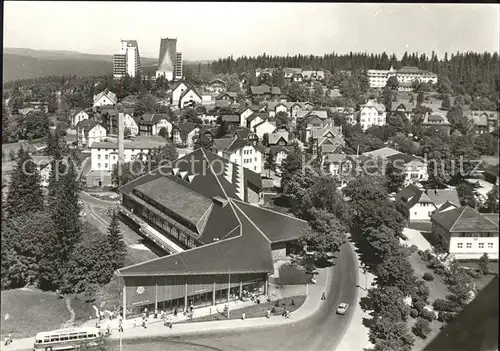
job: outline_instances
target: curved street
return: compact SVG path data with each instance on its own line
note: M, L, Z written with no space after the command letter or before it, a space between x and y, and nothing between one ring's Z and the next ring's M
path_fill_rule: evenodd
M330 285L327 290L327 299L323 302L324 306L315 314L294 324L269 328L265 330L259 329L225 332L207 333L177 337L168 337L168 330L165 337L129 340L123 340L123 350L136 350L140 349L154 351L174 349L181 350L215 350L234 351L238 350L247 351L261 350L314 351L335 350L348 326L355 308L360 308L356 306L357 294L357 282L358 266L356 258L350 245L344 244L334 260L335 265L331 269L333 274ZM346 315L342 316L336 315L335 310L340 302L347 302L351 306ZM113 346L113 350L119 350L119 346L117 342Z

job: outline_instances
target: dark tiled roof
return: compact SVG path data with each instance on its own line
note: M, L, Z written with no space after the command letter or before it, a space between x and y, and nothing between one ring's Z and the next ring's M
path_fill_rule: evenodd
M234 115L222 115L222 121L229 122L239 122L240 120L240 116L236 114Z
M294 240L301 237L301 231L308 228L309 226L307 222L299 219L266 209L243 202L235 200L236 205L241 209L272 243Z
M438 213L434 213L431 218L434 221L438 223L450 232L493 232L498 231L498 225L485 217L475 210L468 206L463 206L458 208Z
M244 139L248 138L249 135L254 133L249 129L244 127L235 131L234 134L239 138Z
M214 99L218 100L222 98L224 96L228 96L233 99L236 99L237 95L237 93L235 92L223 92L221 93Z
M255 112L246 118L247 122L251 122L257 118L259 117L264 120L268 117L268 114L266 113L261 113Z
M400 163L401 161L405 164L415 160L419 160L420 161L421 159L414 156L402 153L398 153L393 155L387 156L387 159L393 162L399 161Z
M249 143L247 140L236 138L237 139L233 139L233 141L229 146L227 149L228 151L232 152L236 150L238 150L250 144Z
M439 205L444 203L448 201L456 205L456 206L460 206L460 202L458 194L456 190L454 189L428 189L426 192L427 196L432 200L435 205Z
M404 188L395 196L395 200L398 201L404 206L408 209L412 208L420 199L421 196L423 192L424 191L411 184Z
M226 150L231 144L234 140L235 139L231 138L227 137L229 138L222 138L214 139L213 141L213 145L216 150L221 151Z
M153 125L157 123L159 121L163 119L168 119L166 120L170 121L170 116L167 114L150 113L146 113L139 117L136 117L135 120L138 124L142 124Z

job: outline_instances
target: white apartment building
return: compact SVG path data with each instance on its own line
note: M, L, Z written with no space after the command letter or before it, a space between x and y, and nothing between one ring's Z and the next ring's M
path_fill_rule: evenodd
M105 171L112 172L115 165L118 161L119 153L118 146L118 142L116 139L112 141L100 142L93 143L91 147L91 171ZM136 159L137 156L142 153L146 155L153 149L165 146L168 142L160 136L147 137L139 136L133 140L124 140L124 162L130 162Z
M142 72L142 67L141 63L139 50L138 45L136 40L121 40L121 47L120 51L113 56L113 72L114 78L121 78L126 76L127 74L131 77L135 77L137 74Z
M479 259L485 252L490 257L488 258L498 260L499 231L498 222L498 214L482 214L468 206L457 207L453 206L443 206L431 216L432 230L433 234L440 237L442 245L458 260L462 260Z
M105 89L105 90L93 96L93 106L94 108L102 106L109 106L107 105L115 106L117 103L117 99L116 94L112 92L107 89Z
M388 70L367 70L369 84L371 88L384 88L389 77L395 76L400 84L399 90L408 90L414 81L436 84L438 80L437 74L424 70L422 70L417 67L409 66L404 66L400 69L396 70L392 67Z
M386 114L385 105L377 103L373 100L369 100L368 102L360 107L360 124L363 131L364 131L372 126L382 126L386 124Z
M218 155L241 166L259 174L262 172L262 153L253 145L249 141L237 138L222 138L220 139L214 139L214 147Z
M107 134L106 130L100 123L86 119L78 123L77 128L77 140L79 147L91 147L94 142L98 142L103 141Z

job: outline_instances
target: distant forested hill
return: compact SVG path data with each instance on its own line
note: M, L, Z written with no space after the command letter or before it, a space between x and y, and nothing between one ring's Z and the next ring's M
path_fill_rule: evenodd
M98 76L112 73L112 55L95 55L69 51L61 51L35 50L23 48L5 48L3 54L3 82L20 79L25 79L53 75L59 76L64 75L93 76ZM142 63L145 67L145 71L155 71L151 67L155 67L157 59L147 58L142 58Z

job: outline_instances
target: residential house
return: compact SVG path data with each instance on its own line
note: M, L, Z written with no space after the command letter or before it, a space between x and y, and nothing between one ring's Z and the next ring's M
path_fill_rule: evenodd
M388 156L387 159L388 161L392 162L395 167L401 167L405 176L405 184L426 181L428 177L427 163L425 159L415 156L402 153L397 154Z
M249 141L252 145L257 145L259 139L257 135L248 128L244 127L237 127L236 129L232 130L231 129L232 136L233 138L237 138Z
M238 112L239 112L240 120L240 126L243 127L247 127L247 118L254 113L254 110L250 107L244 106L246 105L241 105Z
M89 187L113 186L111 174L118 161L119 156L118 143L116 139L112 141L96 142L91 145L91 170L85 175L88 188ZM124 148L123 161L126 163L131 162L137 158L140 154L147 155L151 150L163 147L168 143L164 138L157 136L138 136L132 140L124 140Z
M468 118L474 122L475 128L477 134L481 134L494 131L498 126L499 111L469 111L467 115Z
M189 87L180 95L179 100L179 108L193 107L198 104L201 104L202 100L201 96L198 93L194 88L190 87Z
M302 69L300 68L283 68L283 71L285 80L290 81L291 81L294 75L294 74L298 74L302 73Z
M259 174L262 172L262 153L257 147L247 140L236 138L221 138L219 139L214 139L213 147L218 155L230 161Z
M246 127L254 131L254 127L258 124L262 123L263 122L269 118L269 114L266 112L255 112L246 118L246 123L247 121Z
M201 137L203 137L210 141L214 140L218 132L219 127L201 126L198 132L198 136Z
M200 127L197 123L179 123L173 126L172 131L172 139L173 143L180 146L185 147L185 146L192 147L194 143L194 137L199 133Z
M447 135L449 135L450 134L451 126L445 114L440 112L433 112L431 113L426 113L422 122L422 127L431 128L436 130L440 130Z
M278 102L267 102L267 112L269 113L269 117L273 118L275 117L277 113L281 112L286 113L289 118L291 114L288 108L286 103Z
M165 137L170 138L173 127L170 116L168 114L152 113L147 113L135 118L135 122L138 128L138 134L142 136L154 136L159 135L161 130L164 128L166 131Z
M76 127L78 123L82 121L82 120L89 119L89 115L86 111L82 110L74 110L70 112L70 117L71 125L72 127Z
M281 167L283 162L288 156L294 152L295 152L295 146L293 145L273 145L269 147L269 152L272 156L273 155L276 167Z
M103 141L107 134L106 130L99 122L87 119L82 121L78 123L77 128L77 138L78 146L83 148L85 146L90 148L94 142L98 142Z
M274 132L268 135L268 145L270 146L277 145L284 146L288 145L289 141L289 133L288 131L280 130L275 130Z
M345 142L342 133L342 126L336 127L331 123L326 123L323 127L319 128L314 128L310 129L311 133L312 155L322 155L326 154L335 153L339 151L345 144Z
M212 92L215 93L220 93L225 91L226 89L226 84L223 80L216 78L214 79L208 83L208 85L207 89Z
M312 134L312 129L319 129L324 127L325 123L322 119L315 115L307 115L302 119L298 122L297 129L299 133L300 139L302 142L308 144L310 141Z
M236 101L237 97L237 93L235 92L226 92L226 91L221 93L215 98L216 102L218 100L222 100L229 101L232 103Z
M457 193L455 189L427 189L420 188L412 184L410 184L401 190L395 197L395 201L399 202L404 213L410 222L429 222L434 211L448 202L456 206L460 206L460 201Z
M412 103L406 102L397 101L399 102L392 102L391 107L391 112L394 114L402 113L406 117L411 120L412 113L416 106Z
M498 222L498 214L482 214L468 206L462 206L457 208L451 207L440 209L431 216L432 232L436 237L440 238L442 246L452 255L458 260L478 260L485 252L491 260L498 260L499 231Z
M225 114L221 115L222 122L225 122L230 125L240 125L240 116L237 114Z
M117 99L116 94L112 92L107 89L105 89L105 90L93 96L93 107L96 108L100 106L110 105L114 105L113 106L117 104Z
M302 73L300 73L296 72L296 74L295 72L291 78L291 81L292 83L296 82L300 83L304 81L304 77L303 77Z
M343 114L348 124L355 125L358 123L357 116L355 112L355 108L351 107L339 106L341 107L332 107L330 108L331 112L335 113L339 113Z
M373 126L382 126L386 124L386 114L385 105L377 103L373 100L369 100L366 104L360 106L360 124L363 131L364 131Z
M385 147L378 149L368 152L362 154L368 157L376 158L381 157L379 158L385 159L390 156L400 154L400 152L396 150L389 147Z
M172 92L171 102L173 106L179 106L180 99L183 94L187 91L189 87L187 83L184 81L179 81L173 89Z
M276 129L276 125L274 122L270 122L267 120L265 120L253 126L253 131L256 133L260 140L262 140L264 134L271 134Z
M343 172L348 167L343 167L344 162L347 158L347 155L340 153L330 153L326 154L322 157L322 161L323 165L322 168L326 173L336 177L342 176Z
M324 71L320 70L303 70L302 73L303 79L306 81L322 81L326 78L325 77Z
M277 99L282 95L281 90L279 87L269 87L268 85L262 84L263 85L255 86L250 86L250 90L252 98L253 99L260 98L258 99L268 100L272 100Z
M258 67L255 71L256 77L258 78L263 75L267 75L272 78L273 70L269 68L263 68L265 69L259 68Z

